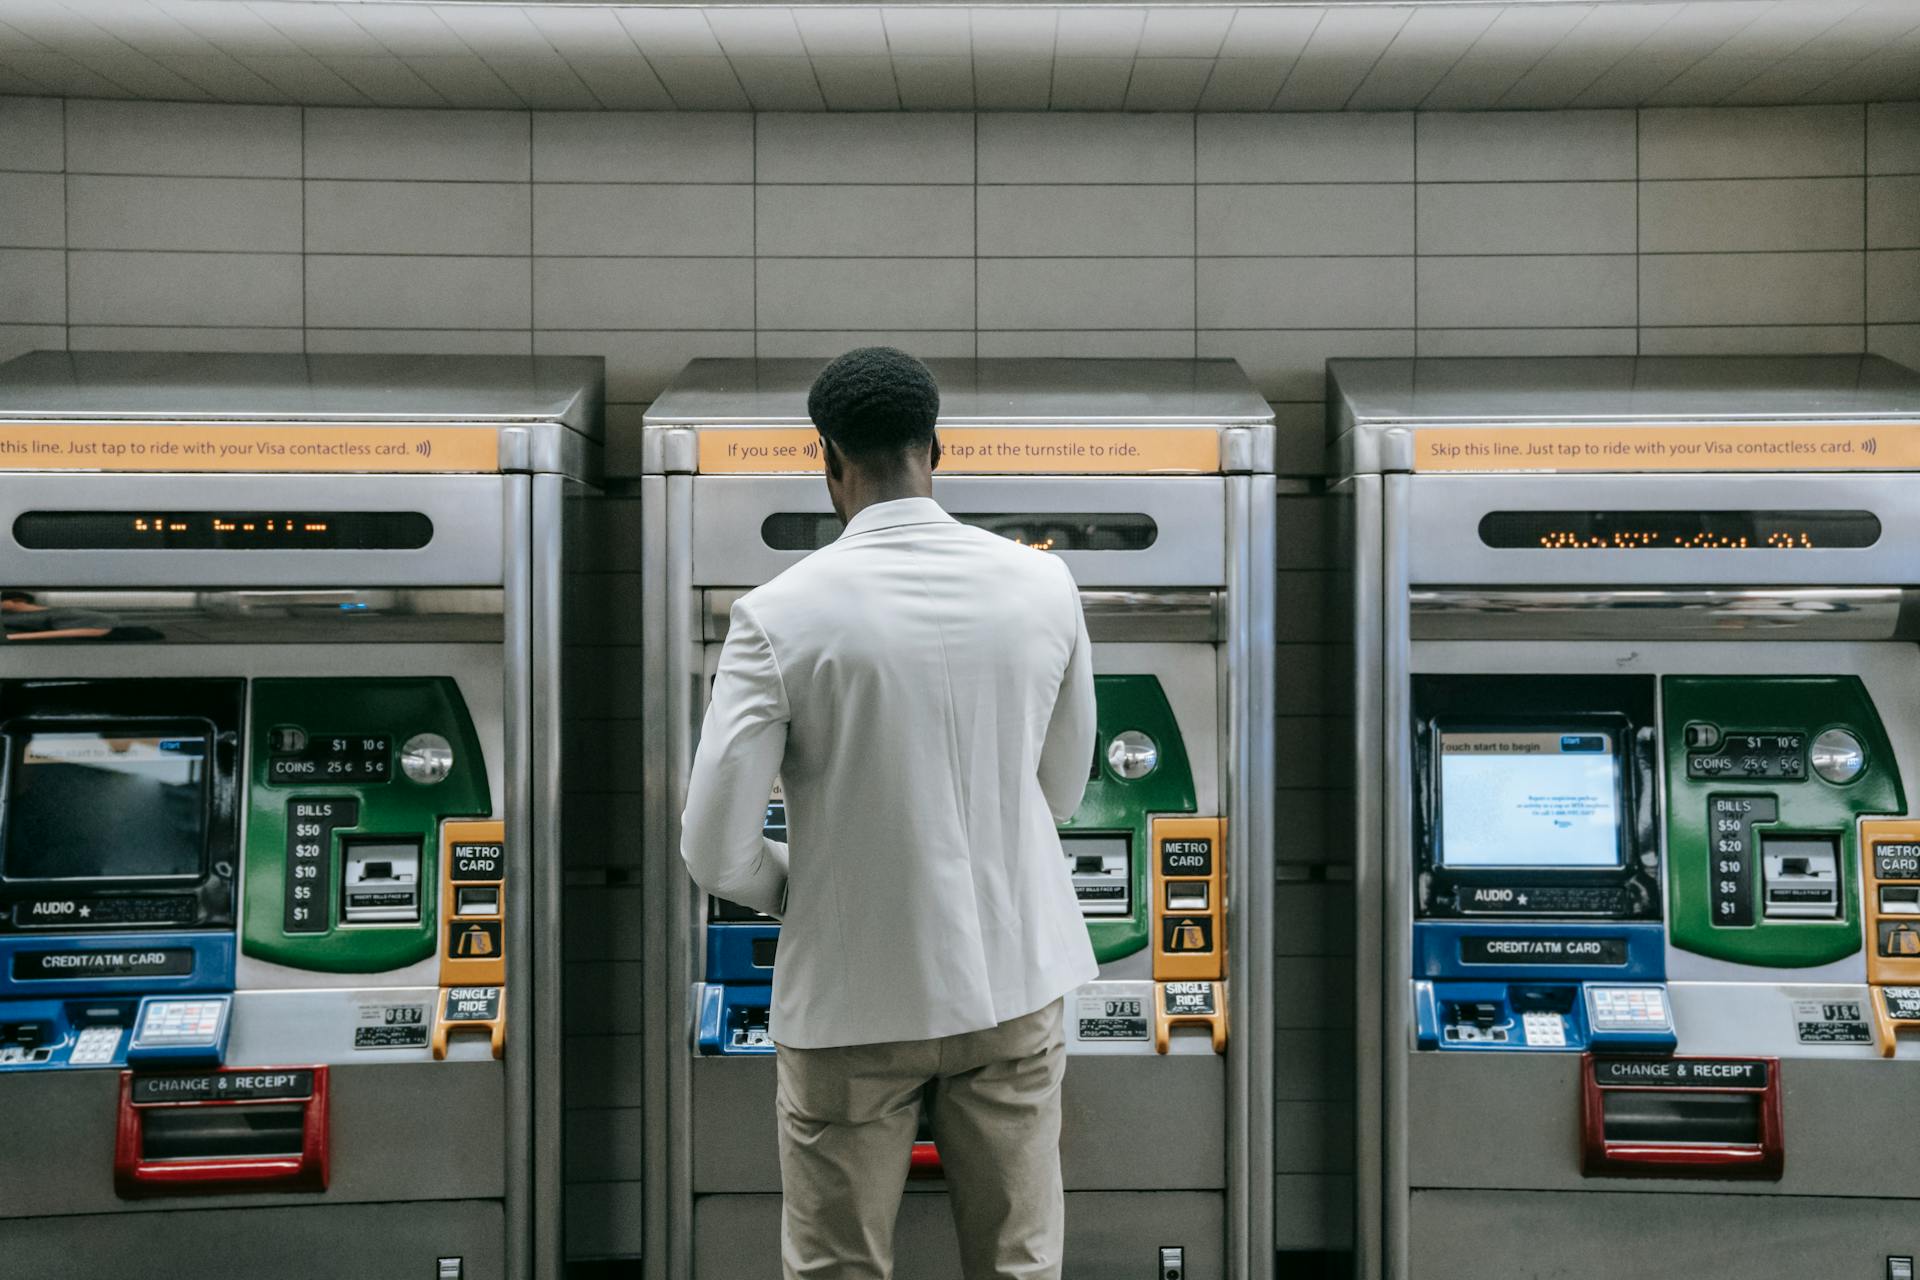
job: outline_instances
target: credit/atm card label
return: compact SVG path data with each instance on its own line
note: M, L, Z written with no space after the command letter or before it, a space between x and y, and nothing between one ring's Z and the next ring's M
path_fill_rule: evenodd
M1080 995L1076 1000L1077 1038L1083 1041L1145 1041L1151 1038L1146 1001L1138 996L1096 995Z
M1208 877L1213 873L1214 850L1211 837L1166 839L1160 842L1160 872L1164 877Z
M1593 1065L1596 1080L1601 1086L1716 1089L1739 1088L1765 1088L1769 1080L1769 1065L1766 1061L1716 1058L1681 1059L1631 1058L1595 1058Z
M1882 987L1881 994L1887 1015L1893 1021L1920 1021L1920 987Z
M1805 1000L1793 1002L1793 1014L1797 1041L1804 1044L1837 1044L1872 1043L1873 1035L1864 1007L1859 1001L1828 1001Z
M44 981L91 978L134 978L189 975L194 971L194 952L187 948L138 948L121 950L69 951L53 950L16 952L11 976L17 981Z
M504 845L500 843L456 843L451 846L451 878L454 882L495 881L504 879Z
M1167 1017L1213 1015L1218 1012L1214 984L1210 982L1170 982L1162 985L1163 1012Z
M307 1069L275 1070L242 1071L135 1076L132 1082L132 1101L136 1104L215 1100L243 1101L270 1101L307 1099L313 1096L313 1072Z
M1877 878L1884 880L1920 880L1920 844L1900 842L1876 842L1873 846Z
M489 1022L499 1019L503 992L502 987L453 987L446 990L443 1017L447 1022Z
M1460 939L1461 963L1471 965L1585 965L1618 966L1627 963L1627 943L1623 937L1545 937L1476 935Z

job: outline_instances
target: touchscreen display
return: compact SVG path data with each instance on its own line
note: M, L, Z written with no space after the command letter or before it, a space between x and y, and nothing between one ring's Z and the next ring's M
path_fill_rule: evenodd
M107 731L33 732L16 740L5 814L4 855L0 859L0 872L8 881L197 876L202 873L207 831L207 738L192 736L119 736Z
M1564 870L1610 868L1621 864L1618 746L1613 733L1549 730L1440 732L1440 865L1456 869L1535 868Z

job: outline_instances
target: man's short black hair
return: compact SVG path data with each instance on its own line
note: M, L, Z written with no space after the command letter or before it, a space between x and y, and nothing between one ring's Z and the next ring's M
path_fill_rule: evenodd
M819 431L843 453L853 457L893 456L932 441L939 410L939 387L927 366L907 353L891 347L868 347L851 350L828 364L815 379L808 396L808 412Z

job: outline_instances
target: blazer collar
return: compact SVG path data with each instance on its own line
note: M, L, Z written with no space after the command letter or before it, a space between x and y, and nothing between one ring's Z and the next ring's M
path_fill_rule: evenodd
M910 525L943 523L947 524L958 523L934 499L914 497L873 504L861 510L846 525L840 537L845 538L875 531Z

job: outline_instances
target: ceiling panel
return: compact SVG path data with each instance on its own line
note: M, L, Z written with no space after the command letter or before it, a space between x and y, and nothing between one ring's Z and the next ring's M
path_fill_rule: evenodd
M1448 6L1417 10L1409 18L1346 104L1349 109L1368 110L1409 109L1418 106L1464 57L1503 10L1493 6L1465 7Z
M1358 7L1331 9L1322 18L1272 104L1275 110L1337 110L1343 108L1412 15L1413 9L1400 7Z
M483 0L0 0L0 92L243 102L653 110L1253 110L1518 109L1820 102L1920 98L1920 0L1332 0L1254 4L1085 2L909 5L727 3L711 6Z

